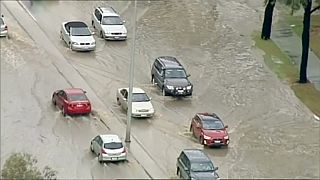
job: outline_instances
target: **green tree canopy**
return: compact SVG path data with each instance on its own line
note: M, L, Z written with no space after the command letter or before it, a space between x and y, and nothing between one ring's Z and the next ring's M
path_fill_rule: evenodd
M36 167L37 161L38 160L31 155L26 153L14 153L6 160L1 172L1 178L4 179L43 179L50 180L57 179L56 174L57 176L57 171L54 170L48 166L45 166L43 170L41 171Z

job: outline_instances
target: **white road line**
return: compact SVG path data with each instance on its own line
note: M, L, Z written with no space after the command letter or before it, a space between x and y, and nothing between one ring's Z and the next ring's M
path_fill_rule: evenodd
M32 18L34 21L38 21L36 19L28 9L21 1L21 0L18 1L18 2L23 8Z

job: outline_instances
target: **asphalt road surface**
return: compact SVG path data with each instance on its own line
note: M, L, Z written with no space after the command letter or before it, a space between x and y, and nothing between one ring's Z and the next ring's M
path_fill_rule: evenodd
M216 112L229 127L231 142L229 148L215 149L204 148L219 169L218 172L222 178L319 178L320 157L319 150L319 123L314 120L311 113L295 96L288 86L279 81L276 77L264 64L261 52L253 47L251 36L252 30L260 30L261 18L263 14L263 6L255 0L205 1L138 1L137 30L137 42L134 86L143 88L151 97L156 111L155 117L148 119L134 119L132 123L132 131L155 161L154 168L159 168L170 177L175 177L175 161L182 148L202 148L191 135L189 128L191 117L197 112ZM32 46L32 41L16 24L16 28L11 28L11 39L1 39L1 124L1 157L5 157L9 152L19 149L26 149L48 159L41 161L57 166L61 177L89 177L92 173L96 179L110 173L112 177L148 177L133 157L126 165L113 165L109 168L98 165L97 161L88 153L88 142L96 133L107 131L92 119L64 119L49 103L52 89L68 86L51 65L42 60L50 57L50 53ZM58 38L61 22L69 20L84 20L88 25L95 6L102 6L108 2L94 1L45 1L35 2L22 1L37 23L50 40L79 73L119 120L125 122L126 114L117 106L115 96L117 88L128 86L128 79L132 26L133 3L124 1L109 2L113 6L119 11L126 21L129 37L127 41L114 42L102 40L96 35L97 47L96 51L88 53L73 52ZM160 90L150 84L150 70L153 60L160 55L172 55L177 57L191 75L190 79L194 84L194 97L179 99L161 96ZM25 141L24 146L17 145L11 141ZM32 26L23 28L32 30ZM41 42L45 47L47 42Z

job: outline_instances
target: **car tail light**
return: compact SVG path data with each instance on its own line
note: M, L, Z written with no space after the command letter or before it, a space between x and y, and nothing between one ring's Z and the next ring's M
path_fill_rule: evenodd
M101 154L107 154L107 152L103 149L101 149Z
M90 103L86 103L86 106L90 106Z

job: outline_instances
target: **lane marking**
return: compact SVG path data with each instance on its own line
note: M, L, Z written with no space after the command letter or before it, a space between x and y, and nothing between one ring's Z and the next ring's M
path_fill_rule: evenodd
M25 5L21 2L21 0L18 1L18 2L23 8L32 18L33 20L37 22L36 18L35 18Z

